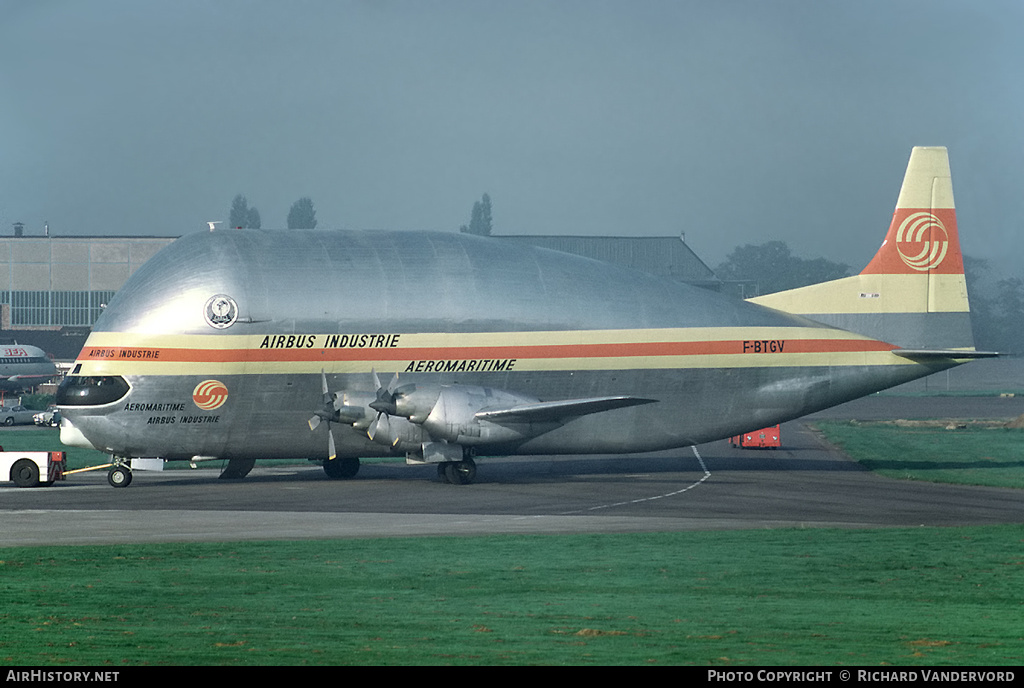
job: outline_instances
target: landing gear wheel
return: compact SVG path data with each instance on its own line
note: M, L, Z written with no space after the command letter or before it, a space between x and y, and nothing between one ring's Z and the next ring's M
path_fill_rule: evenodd
M447 482L454 485L463 485L470 484L475 480L476 472L476 467L475 463L472 459L468 458L462 461L450 462L438 465L444 467L444 473Z
M112 487L119 488L123 488L129 486L132 481L132 473L130 469L124 466L116 466L108 474L108 482Z
M13 464L11 471L11 478L18 487L36 487L39 483L39 470L37 465L32 461L28 459L20 459Z
M360 463L359 459L350 457L342 458L339 457L332 460L327 460L323 462L323 467L327 476L333 479L350 479L356 476L360 467Z
M251 458L234 458L229 460L227 465L219 477L221 479L241 479L247 476L255 464L255 459Z

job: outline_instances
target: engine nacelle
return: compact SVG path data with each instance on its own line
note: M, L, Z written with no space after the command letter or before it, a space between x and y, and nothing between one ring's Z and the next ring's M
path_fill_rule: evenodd
M536 398L487 387L454 385L441 387L409 384L396 389L393 394L393 413L381 413L369 407L378 397L367 393L349 392L336 396L336 416L339 421L367 431L374 442L396 449L414 451L425 443L442 442L464 446L513 443L534 437L558 426L558 422L501 421L483 420L476 417L477 412L539 403Z
M373 433L372 442L405 452L415 451L421 448L423 442L429 442L430 438L421 426L413 423L400 416L382 416L381 419L375 421L376 427L372 428Z
M395 394L396 414L407 418L414 423L421 424L426 420L429 414L436 404L441 391L441 387L431 386L408 385L397 390Z
M359 430L366 430L377 414L369 408L369 404L374 398L373 394L345 392L334 396L338 422L348 424Z
M516 405L537 403L538 399L491 388L452 386L442 388L433 407L421 425L433 439L466 446L515 442L535 436L556 427L557 423L545 424L543 428L534 423L497 423L476 418L476 412L496 408L508 408Z

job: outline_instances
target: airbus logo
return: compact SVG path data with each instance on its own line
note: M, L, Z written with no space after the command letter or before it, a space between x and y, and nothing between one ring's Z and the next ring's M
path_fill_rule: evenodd
M207 380L198 384L195 388L192 395L193 400L197 407L203 410L213 410L222 406L226 401L228 397L228 390L224 384L216 380Z
M937 268L945 258L948 248L948 233L942 221L931 212L920 211L911 214L901 223L896 234L896 246L899 256L907 266L917 271L925 271Z

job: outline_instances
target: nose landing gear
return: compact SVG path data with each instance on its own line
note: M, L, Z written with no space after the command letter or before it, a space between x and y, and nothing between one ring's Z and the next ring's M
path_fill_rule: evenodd
M128 466L122 464L114 466L109 472L107 477L108 482L112 487L121 488L129 486L132 480L132 471Z

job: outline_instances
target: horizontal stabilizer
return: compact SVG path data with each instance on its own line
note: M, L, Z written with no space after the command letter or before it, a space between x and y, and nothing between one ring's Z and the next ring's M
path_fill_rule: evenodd
M1001 355L1000 352L951 349L894 349L891 353L905 358L917 360L930 359L973 359L997 357Z
M526 404L504 409L477 412L474 416L478 419L498 422L503 421L532 422L553 422L614 409L652 403L657 400L625 396L610 396L585 399L566 400Z

